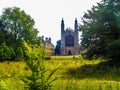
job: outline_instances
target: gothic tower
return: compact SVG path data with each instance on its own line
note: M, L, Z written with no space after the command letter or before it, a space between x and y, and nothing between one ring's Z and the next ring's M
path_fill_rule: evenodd
M61 26L61 37L64 32L64 28L65 24L64 26L64 21L62 17Z
M79 42L78 31L78 27L77 18L75 18L74 28L75 32L74 30L75 36L75 43L74 41L75 45L75 50L76 50L75 54L78 54L79 52Z
M65 27L64 22L63 18L62 17L61 26L61 46L60 51L63 56L65 53L65 47L64 49L65 45L64 34L65 34L64 25Z
M62 17L61 26L61 44L60 51L61 55L74 55L79 54L79 49L78 34L78 26L77 19L75 19L74 28L74 30L70 28L65 29L64 21Z

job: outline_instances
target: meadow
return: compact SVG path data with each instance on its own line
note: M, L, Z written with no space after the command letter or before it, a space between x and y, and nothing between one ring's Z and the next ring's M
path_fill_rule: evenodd
M50 57L53 59L49 60L45 60L44 63L46 67L47 70L50 71L58 66L60 67L58 69L52 77L57 77L57 80L53 82L53 85L51 89L49 90L120 90L120 69L119 64L117 65L113 63L107 61L101 58L100 58L93 60L86 60L84 59L80 56L54 56ZM29 71L24 67L26 66L24 61L10 62L6 61L4 62L0 62L0 90L27 90L25 87L25 83L21 80L22 76L31 74L30 73L30 71Z

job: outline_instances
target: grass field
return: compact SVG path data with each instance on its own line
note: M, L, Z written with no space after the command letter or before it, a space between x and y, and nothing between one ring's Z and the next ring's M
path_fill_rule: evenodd
M54 56L53 55L52 60L45 60L44 63L48 71L50 71L56 67L59 66L59 68L53 77L58 77L58 78L53 84L53 86L51 90L120 90L120 69L119 65L115 65L111 63L105 63L108 61L104 61L106 60L100 58L96 60L85 60L80 56L78 57L77 55L77 58L72 56ZM24 61L14 62L10 62L4 61L6 62L0 62L0 80L1 78L0 85L0 90L26 90L24 87L25 83L23 83L20 77L30 73L29 71L26 71Z

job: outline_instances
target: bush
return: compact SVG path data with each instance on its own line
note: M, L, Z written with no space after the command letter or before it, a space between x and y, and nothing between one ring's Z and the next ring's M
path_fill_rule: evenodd
M27 60L25 60L26 64L27 71L29 69L31 71L31 75L27 76L26 76L23 78L21 79L25 82L26 86L27 88L28 86L29 90L47 90L51 88L52 84L52 82L53 82L58 78L52 78L53 74L57 71L58 67L57 67L51 71L49 72L46 68L44 64L45 54L44 48L41 46L42 47L34 45L33 45L30 50L30 47L26 42L26 50L28 50L27 52L30 58Z
M107 48L108 52L108 57L112 59L113 60L119 60L120 58L120 40L115 40L111 43L109 43Z
M31 55L30 55L32 51L32 49L30 45L25 41L23 43L22 41L22 46L24 58L26 60L30 59Z
M9 48L11 55L11 60L15 60L16 55L15 54L14 48L13 47L9 47Z
M99 53L98 55L98 50L96 50L95 46L94 48L90 48L86 53L82 55L83 57L90 60L100 57Z
M23 51L21 47L18 47L16 51L16 59L19 60L23 59Z
M90 60L91 60L94 54L95 54L93 49L89 49L84 55L84 57Z
M9 47L5 44L7 43L2 43L0 46L0 59L2 60L6 60L11 59L11 53Z
M45 59L46 60L51 60L51 57L50 56L46 56Z

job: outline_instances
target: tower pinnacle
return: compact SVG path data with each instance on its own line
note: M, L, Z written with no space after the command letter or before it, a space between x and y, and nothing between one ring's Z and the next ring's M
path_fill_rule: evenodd
M78 31L78 27L77 18L75 18L75 22L74 27L75 31Z
M64 31L64 19L62 17L61 26L61 33L65 32Z

